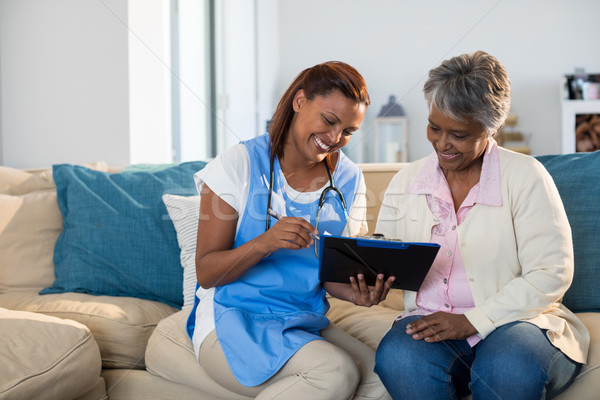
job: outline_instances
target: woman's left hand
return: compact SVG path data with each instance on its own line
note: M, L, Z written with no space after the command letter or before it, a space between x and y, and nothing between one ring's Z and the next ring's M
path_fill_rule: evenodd
M357 277L350 277L352 292L352 302L357 305L369 307L377 304L385 299L395 279L393 276L384 281L384 274L378 274L375 286L368 286L362 274L358 274Z
M455 314L443 312L437 312L423 317L407 325L406 329L406 333L412 335L413 339L418 340L424 339L427 342L437 342L445 340L460 340L465 339L477 332L465 315L461 314Z

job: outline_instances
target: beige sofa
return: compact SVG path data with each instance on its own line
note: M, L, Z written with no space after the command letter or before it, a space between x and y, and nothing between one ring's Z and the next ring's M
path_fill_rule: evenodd
M0 399L108 399L245 399L216 385L196 362L190 341L184 330L189 308L181 310L156 301L125 297L97 296L79 293L39 295L39 290L51 284L54 278L53 252L54 244L63 227L51 171L20 171L0 166L0 333ZM402 308L402 294L395 290L382 305L364 308L333 299L328 317L343 329L375 349L391 322ZM592 344L588 365L584 367L575 382L559 399L594 399L600 392L600 315L593 313L581 313L580 317L590 329ZM368 189L368 223L373 230L382 195L388 182L403 164L364 164L363 169ZM88 166L100 170L108 170L104 162Z

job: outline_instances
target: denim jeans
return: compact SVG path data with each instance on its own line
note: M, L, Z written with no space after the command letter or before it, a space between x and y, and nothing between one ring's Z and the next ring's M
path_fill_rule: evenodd
M514 322L498 328L472 348L466 340L450 340L434 343L428 343L422 340L415 340L405 332L406 324L421 317L411 316L398 321L382 340L377 350L375 371L379 376L393 399L426 400L458 399L472 392L473 400L488 400L501 399L506 400L551 399L569 386L581 368L581 364L572 361L550 343L544 331L532 324L525 322Z

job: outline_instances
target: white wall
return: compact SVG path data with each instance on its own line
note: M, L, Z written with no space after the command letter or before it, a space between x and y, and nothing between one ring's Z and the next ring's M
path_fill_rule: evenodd
M3 149L3 145L2 120L3 120L2 115L3 108L2 107L2 83L1 79L2 75L1 70L2 63L1 61L2 57L2 53L0 50L0 165L3 165L3 156L4 152ZM1 43L1 36L0 38L0 45ZM1 33L1 28L0 30L0 35ZM0 18L0 22L1 24L1 20ZM1 7L0 10L1 12Z
M129 163L168 163L172 161L171 90L171 72L170 19L170 0L128 0L128 17L127 21L129 54L128 88L129 92L129 140L130 148Z
M216 31L217 109L213 111L217 113L217 154L240 141L255 137L257 129L256 42L256 36L255 1L241 0L217 0L216 5Z
M129 145L127 28L121 21L127 21L127 2L123 0L79 0L0 0L0 79L2 151L3 165L20 168L44 167L60 162L79 163L102 160L114 165L122 165L129 162Z
M211 114L208 82L209 72L206 58L208 54L208 8L206 2L195 0L179 0L179 33L179 72L178 76L180 96L180 141L179 145L180 161L205 160L209 153L209 140L208 136L209 128L207 117Z
M260 134L266 132L266 123L272 118L275 107L282 94L279 91L277 78L279 74L280 64L280 53L279 48L280 44L279 35L279 0L257 0L257 78L258 102L257 106L258 120L257 132Z
M600 3L596 0L581 0L574 2L559 0L483 0L478 2L465 0L430 0L423 2L404 0L381 0L369 2L362 0L306 0L300 1L283 1L279 3L279 48L280 70L277 78L278 97L300 70L325 60L340 59L356 67L365 77L373 103L363 123L362 134L350 141L349 148L368 144L374 117L392 93L404 107L409 119L409 152L411 161L429 154L431 148L425 137L427 110L422 94L422 87L428 71L443 60L456 55L481 49L493 54L505 65L512 80L512 112L519 117L518 129L531 136L530 146L535 154L559 153L561 149L561 119L559 89L561 77L579 65L589 72L600 72L600 53L597 42L600 38Z
M375 2L323 0L286 1L270 0L219 0L222 43L218 56L220 108L214 111L220 119L219 151L236 142L262 133L282 93L297 73L307 67L326 60L339 59L356 66L366 78L373 104L364 121L362 131L349 144L351 152L357 153L370 142L373 119L390 94L395 94L409 116L410 158L415 159L430 153L430 146L424 135L427 112L421 89L428 70L451 56L482 49L496 55L506 66L513 82L513 113L519 117L519 129L532 135L530 144L535 155L560 152L560 110L559 83L562 76L580 65L590 72L600 72L600 53L595 42L600 36L600 2L589 0L570 2L559 0L502 1L434 0L419 2L404 0L379 0ZM128 3L144 4L144 0L0 0L0 163L13 167L34 168L62 162L82 163L103 159L115 166L134 162L162 162L170 151L169 115L166 107L165 66L153 65L155 79L147 78L154 86L147 96L161 113L137 107L133 97L130 111L128 40L128 19L137 17L128 13ZM166 22L157 15L157 24L149 32L160 43ZM154 9L162 9L167 0L147 0ZM144 137L144 125L158 134ZM143 149L160 155L146 159ZM134 115L145 115L146 119L132 121ZM167 47L163 46L161 51L166 62ZM203 138L190 146L203 146Z
M217 154L242 140L250 139L265 132L267 121L271 119L276 104L280 96L277 85L279 72L279 0L217 0L216 13L217 38L216 43L217 109L211 111L217 114Z

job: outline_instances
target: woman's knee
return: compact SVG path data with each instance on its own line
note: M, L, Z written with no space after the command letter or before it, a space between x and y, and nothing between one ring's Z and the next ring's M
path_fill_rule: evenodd
M477 355L472 366L472 373L471 386L474 393L493 390L497 392L501 391L505 395L518 395L522 398L532 398L544 392L552 377L549 373L552 365L558 356L562 356L559 350L550 344L542 330L531 324L524 322L517 322L501 327L477 345ZM510 393L504 393L507 389Z
M334 395L335 394L343 393L346 389L349 398L352 396L359 384L361 379L359 368L351 357L347 353L340 349L339 351L334 352L328 364L332 379L328 381L328 385L335 385L330 389Z
M334 345L325 341L318 340L309 343L305 346L309 347L304 356L308 358L307 368L303 368L302 376L309 384L321 389L323 392L327 392L336 398L350 398L353 394L358 386L361 378L360 372L358 367L352 358L348 353Z
M381 341L376 352L375 366L375 370L380 376L387 371L394 371L408 369L413 369L415 365L415 360L419 358L419 354L423 354L419 348L420 343L414 340L408 335L405 332L404 324L400 321L393 328L389 330Z
M361 376L359 368L349 354L341 350L334 352L335 355L332 358L331 367L332 375L334 376L333 383L336 387L331 389L334 394L341 393L346 389L350 398L360 383Z

